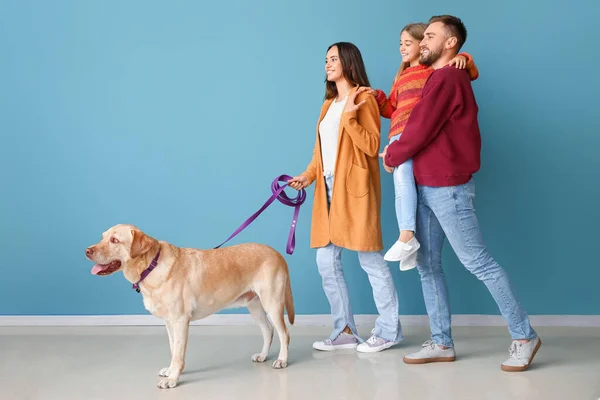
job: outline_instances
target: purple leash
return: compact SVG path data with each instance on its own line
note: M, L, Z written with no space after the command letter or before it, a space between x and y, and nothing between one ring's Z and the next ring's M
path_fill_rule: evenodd
M242 224L229 238L219 245L214 248L217 249L237 235L253 222L267 207L277 199L284 205L291 206L295 208L287 244L286 250L289 255L293 254L295 247L295 231L299 213L300 207L306 200L306 192L304 189L300 190L295 198L288 197L284 190L288 185L287 181L293 178L287 175L281 175L274 180L271 186L272 195L262 207ZM142 273L138 282L131 287L139 293L141 289L139 285L150 273L157 265L160 254L160 249L148 267ZM278 182L286 182L281 187Z
M288 181L293 177L286 175L281 175L272 182L271 187L272 195L261 208L244 222L232 235L219 245L214 248L217 249L237 235L247 227L271 204L277 199L281 203L295 208L287 244L286 248L286 252L291 255L294 251L295 247L295 231L299 213L300 207L306 200L306 191L303 189L300 190L295 198L291 198L285 193L284 189L288 186ZM285 182L285 184L280 186L279 182Z

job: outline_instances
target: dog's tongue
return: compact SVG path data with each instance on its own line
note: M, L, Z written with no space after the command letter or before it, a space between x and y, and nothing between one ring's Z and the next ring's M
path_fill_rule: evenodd
M97 275L100 272L104 271L109 266L102 266L98 264L97 264L95 265L94 265L91 271L91 272L93 275Z

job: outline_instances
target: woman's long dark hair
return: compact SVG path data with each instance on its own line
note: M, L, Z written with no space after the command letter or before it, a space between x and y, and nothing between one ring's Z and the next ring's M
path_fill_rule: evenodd
M331 45L327 50L328 52L332 47L337 47L340 61L342 66L342 74L344 78L354 86L363 86L370 87L370 85L361 53L357 47L353 44L348 42L339 42ZM331 82L325 79L326 85L326 91L325 98L328 99L334 98L338 96L337 88L335 82Z

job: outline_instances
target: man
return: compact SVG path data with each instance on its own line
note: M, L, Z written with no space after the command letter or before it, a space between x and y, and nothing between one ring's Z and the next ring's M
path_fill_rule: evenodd
M426 307L430 319L431 337L418 352L405 356L404 362L410 364L450 361L455 361L454 345L451 335L451 317L447 288L442 267L442 248L445 236L463 265L486 285L507 322L513 341L509 350L510 358L501 365L502 370L513 372L527 370L542 342L530 324L529 318L512 291L507 274L488 252L483 241L473 205L475 190L472 175L479 170L481 141L477 117L478 109L468 73L464 70L448 67L450 60L455 57L466 40L467 34L465 26L459 18L446 15L431 18L422 43L420 63L432 66L435 70L424 87L421 99L412 112L401 138L388 146L381 155L388 171L412 158L419 199L416 235L421 245L417 256L417 260Z

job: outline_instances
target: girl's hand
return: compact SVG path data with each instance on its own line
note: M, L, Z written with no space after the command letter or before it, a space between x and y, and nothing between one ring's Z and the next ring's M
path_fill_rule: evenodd
M373 89L370 87L364 87L364 91L369 94L375 96L373 97L377 97L377 91ZM360 91L360 88L359 89Z
M301 175L302 176L299 176L295 177L288 181L289 186L299 191L300 190L305 188L309 186L309 182L307 178L306 177Z
M365 91L370 88L364 87L360 87L360 88L350 95L349 96L345 105L344 112L353 112L359 109L366 101L367 100L364 100L357 104L355 104L356 98L359 94Z
M452 66L454 65L456 68L461 69L465 69L467 64L467 58L461 55L458 55L450 61L449 65Z

